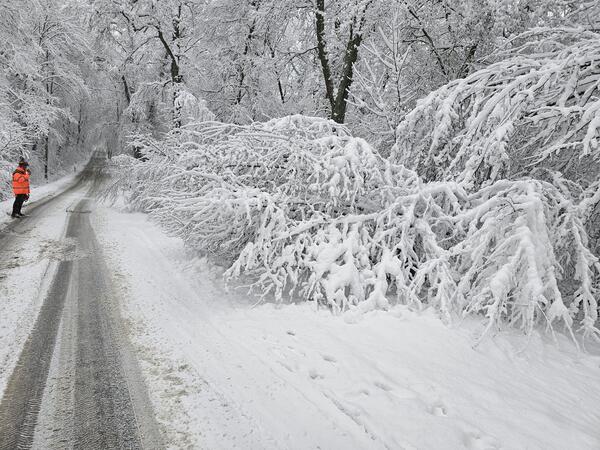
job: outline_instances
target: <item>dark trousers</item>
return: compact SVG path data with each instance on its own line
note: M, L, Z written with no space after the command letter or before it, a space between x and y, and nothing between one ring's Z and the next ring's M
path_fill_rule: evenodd
M13 216L21 214L21 209L23 204L26 200L28 195L24 194L18 194L15 196L15 200L13 204L13 209L12 214Z

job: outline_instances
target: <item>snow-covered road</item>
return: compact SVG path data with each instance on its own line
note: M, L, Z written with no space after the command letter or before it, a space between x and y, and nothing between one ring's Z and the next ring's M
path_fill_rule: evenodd
M94 439L93 445L140 447L137 426L149 433L155 416L161 436L147 436L146 448L158 447L159 437L168 448L231 449L401 449L600 449L600 352L596 346L579 353L567 339L559 338L558 345L538 332L528 341L518 333L500 332L474 348L480 325L468 320L449 328L432 311L414 312L402 306L361 316L335 316L310 304L282 305L260 304L243 289L227 291L221 283L221 269L188 253L179 239L167 237L143 215L120 212L117 208L91 203L85 183L55 198L32 217L0 235L0 392L8 403L11 374L20 372L17 394L33 405L34 417L25 413L25 447L62 448L74 445L72 439ZM17 416L18 408L8 407L0 425L0 448L13 448L5 433ZM48 292L63 292L53 316L46 311ZM35 320L56 336L54 341L41 336ZM36 367L31 373L16 361L25 353L25 362ZM144 410L146 386L154 413ZM39 389L23 389L23 383L32 383ZM119 413L103 416L112 407ZM31 354L32 343L41 356Z
M161 448L144 384L133 353L129 351L117 305L118 299L111 287L109 273L89 219L93 206L92 197L102 179L102 159L93 161L66 193L28 210L30 217L7 226L2 241L4 250L9 250L3 259L24 267L28 264L27 245L32 242L28 239L50 211L61 212L66 226L58 245L53 247L53 258L37 255L37 261L46 261L46 269L31 310L21 309L19 317L30 331L19 351L12 353L13 368L5 374L5 386L0 404L0 449L31 448L48 449L71 448ZM24 300L17 292L13 294L7 286L8 299ZM27 283L36 284L34 279L16 279L16 285ZM3 274L9 281L14 275L9 270Z

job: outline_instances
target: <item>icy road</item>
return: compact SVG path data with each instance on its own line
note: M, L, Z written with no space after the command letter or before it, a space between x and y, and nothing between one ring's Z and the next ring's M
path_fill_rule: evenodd
M261 305L243 289L224 289L220 268L188 251L179 239L168 237L142 214L126 213L96 200L95 194L103 180L103 160L99 157L81 175L32 192L38 204L27 207L29 217L19 222L0 217L0 449L111 449L115 448L236 449L600 449L600 349L590 343L585 352L577 351L569 339L559 336L557 343L540 331L527 339L516 332L502 331L474 347L482 323L468 320L448 327L430 310L416 312L402 306L363 315L334 316L313 304Z

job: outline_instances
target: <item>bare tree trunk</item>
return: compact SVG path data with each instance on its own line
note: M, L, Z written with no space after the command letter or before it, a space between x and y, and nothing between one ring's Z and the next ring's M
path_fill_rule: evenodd
M44 159L44 178L48 181L49 163L49 136L47 135L46 134L44 148L45 148Z
M77 127L77 131L76 146L79 147L79 146L82 141L82 129L84 118L83 104L80 101L79 108L79 113Z
M125 96L127 103L128 107L131 101L131 95L130 91L125 75L122 75L122 80L124 91Z
M285 95L281 81L282 80L278 77L277 81L279 94L282 104L285 104L286 102Z
M45 135L44 150L44 177L47 181L49 177L49 133ZM53 93L53 81L45 81L46 94L47 94L46 104L50 105L50 97ZM49 66L50 58L49 52L46 48L45 62L46 68Z
M158 29L158 36L165 49L170 60L170 70L171 82L173 86L173 123L175 128L181 128L181 113L180 108L176 103L177 97L179 93L181 83L183 82L183 77L180 72L179 57L174 54L169 44L166 40L162 31L163 30ZM174 20L174 29L173 36L175 40L180 37L180 31L178 21Z
M347 102L351 85L353 81L353 69L358 57L358 50L362 41L362 34L353 35L353 27L350 27L350 36L346 48L346 52L344 58L344 65L342 70L342 74L338 89L337 94L332 112L332 119L339 123L344 123L347 107Z
M246 74L243 65L248 54L250 49L250 44L253 37L256 24L256 20L255 18L250 26L246 39L244 50L242 56L242 60L240 66L240 77L238 87L238 91L236 100L236 104L240 104L243 97L243 90L244 82Z
M239 76L238 91L236 98L236 104L240 104L242 100L244 92L244 82L246 77L246 73L244 67L245 60L249 53L256 28L257 22L256 16L255 15L249 27L245 42L241 63L239 68L240 74ZM260 0L251 0L249 4L253 7L256 13L258 13L260 6Z
M323 75L326 91L326 97L330 104L331 110L332 112L335 106L333 80L332 79L332 75L326 48L325 31L325 0L317 0L316 3L315 22L317 42L317 49Z
M353 23L350 27L350 32L346 46L342 69L336 92L334 92L334 81L326 48L325 27L325 0L316 0L315 23L317 42L318 57L321 65L326 91L326 97L330 104L331 112L331 119L338 123L344 123L347 109L349 92L353 81L353 74L354 64L357 62L359 50L363 38L362 31L365 21L366 12L371 2L368 2L365 6L360 17L356 16L353 19Z

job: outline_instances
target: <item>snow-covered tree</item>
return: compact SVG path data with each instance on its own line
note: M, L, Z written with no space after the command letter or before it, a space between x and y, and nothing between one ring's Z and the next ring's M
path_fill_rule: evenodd
M468 313L486 316L488 330L508 322L527 331L540 322L550 327L560 322L571 331L575 320L585 336L598 336L598 294L600 270L598 259L590 250L584 223L585 202L573 197L568 189L560 189L560 183L528 179L516 181L498 180L477 191L466 190L459 182L447 181L426 183L413 171L387 161L362 139L352 137L346 127L321 119L295 116L244 126L207 122L172 131L164 140L141 138L137 143L143 150L145 161L126 160L128 175L115 185L127 192L133 206L149 213L168 230L186 240L189 246L216 258L228 267L226 275L231 281L243 274L252 278L258 291L275 299L300 298L328 306L335 311L364 311L397 303L435 307L447 321Z
M560 171L568 178L586 185L596 180L598 176L600 154L598 142L600 123L598 116L600 105L597 64L600 47L598 33L579 29L535 29L515 39L507 57L462 79L451 82L419 101L417 107L407 115L397 129L397 142L392 154L395 160L414 168L427 180L457 180L468 188L491 184L502 178L528 174L535 167L547 167Z
M82 68L88 60L86 55L87 45L78 11L80 5L76 2L58 2L51 0L24 0L16 2L2 2L0 13L0 120L2 124L0 150L0 159L4 167L14 166L17 154L30 158L34 166L34 177L41 173L47 178L66 155L76 152L81 140L83 115L88 91L83 81ZM4 183L10 177L3 177Z
M396 137L396 127L406 113L414 107L415 100L456 79L465 77L473 72L510 55L505 50L513 44L515 36L537 27L598 29L593 24L594 12L598 10L598 2L584 2L533 0L469 0L461 2L405 1L389 2L386 14L377 18L374 32L370 33L362 45L361 58L355 69L351 95L352 108L347 122L354 132L368 139L387 155Z

